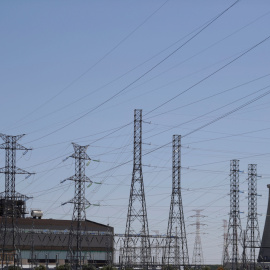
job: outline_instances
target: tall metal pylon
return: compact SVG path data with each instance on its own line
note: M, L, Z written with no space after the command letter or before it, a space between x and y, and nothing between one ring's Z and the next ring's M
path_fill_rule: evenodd
M163 262L166 265L172 265L176 267L180 267L182 269L189 266L189 260L187 242L184 215L182 202L181 191L181 135L173 135L172 160L172 189L171 200L167 232L167 236L166 243L164 251Z
M67 259L71 265L72 269L82 269L83 260L82 247L82 232L83 234L82 225L82 221L86 221L86 206L90 206L90 202L85 198L85 183L88 182L93 183L85 174L85 161L90 159L86 152L88 146L81 146L73 142L74 152L70 157L75 158L75 175L66 179L61 182L62 183L67 180L71 180L75 182L75 193L74 198L67 202L63 204L70 203L74 204L72 220L69 236L69 250L67 255Z
M223 225L222 227L224 228L223 239L223 248L222 259L221 263L223 264L225 258L228 258L229 254L228 253L227 238L228 232L228 224L227 220L223 219Z
M16 166L16 150L22 150L26 151L31 150L17 143L25 134L17 135L18 136L7 135L0 133L0 137L3 139L4 143L0 145L0 149L5 149L5 167L0 168L0 173L5 173L5 189L4 196L1 196L2 208L1 236L2 246L1 255L2 261L1 259L2 270L4 266L4 260L6 259L7 255L11 255L13 258L13 265L21 266L21 255L19 246L20 238L20 234L16 219L19 218L24 217L25 213L25 201L30 198L17 192L16 191L16 181L15 183L16 174L26 174L31 175L31 173L17 167ZM11 226L10 229L6 227ZM9 246L12 248L7 248Z
M258 222L257 205L257 164L249 164L248 167L248 213L246 231L246 235L247 253L246 251L247 259L247 263L249 267L249 269L255 270L256 264L256 253L255 251L256 247L260 247L261 242L260 239L259 226Z
M223 263L226 268L233 270L239 269L242 261L241 256L240 248L242 245L241 240L242 234L241 236L242 230L241 225L239 205L239 160L231 160L230 163L230 214L228 228L227 242L228 256L225 252L224 262Z
M207 225L200 222L200 218L202 218L206 216L199 214L204 210L200 209L195 209L197 210L192 210L196 212L196 214L190 217L194 217L196 218L196 222L189 225L195 226L194 225L196 226L196 233L194 247L193 251L192 264L192 266L193 264L195 269L201 269L204 264L203 254L202 247L200 232L201 225L202 226L203 226Z
M142 170L142 110L136 109L134 112L134 139L133 162L133 169L130 193L127 217L123 254L123 264L125 268L128 268L137 266L147 269L151 263L151 251L150 247L148 223L145 197Z

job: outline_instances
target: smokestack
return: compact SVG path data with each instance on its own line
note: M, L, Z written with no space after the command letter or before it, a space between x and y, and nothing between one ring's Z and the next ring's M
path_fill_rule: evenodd
M268 204L267 213L266 217L265 222L264 230L262 239L260 251L259 250L258 262L270 262L270 184L268 184L267 187L269 190Z

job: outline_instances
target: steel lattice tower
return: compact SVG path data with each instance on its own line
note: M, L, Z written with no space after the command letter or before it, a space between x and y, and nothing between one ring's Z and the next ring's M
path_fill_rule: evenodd
M223 237L223 248L222 259L221 263L223 263L225 258L228 258L229 255L228 254L227 238L228 230L228 224L227 220L223 219L223 226L224 230Z
M242 233L241 224L239 206L239 160L231 160L230 165L230 214L228 228L227 243L228 255L224 259L224 266L232 270L235 270L239 268L239 263L240 265L242 260L241 258L239 249L241 245L241 231Z
M194 268L197 269L201 269L204 262L203 255L202 246L200 234L200 228L205 225L200 222L200 218L206 216L201 215L200 212L204 210L196 209L198 210L192 210L196 212L196 214L190 217L196 217L196 223L190 224L191 225L195 225L196 227L196 233L194 247L192 261L192 265L194 265Z
M249 266L249 269L251 269L255 270L256 264L256 254L255 249L256 247L260 247L260 237L258 221L257 210L257 165L255 164L249 164L248 167L248 215L247 219L246 234L247 252L247 262Z
M183 269L189 265L189 260L187 242L183 209L181 193L181 135L173 135L172 160L172 189L171 200L167 232L167 238L164 253L164 258L163 263L167 265L173 265L177 267L181 267Z
M21 266L21 255L19 246L20 238L20 233L17 224L16 219L25 215L24 202L30 198L17 192L15 188L16 184L15 182L16 174L26 174L30 175L31 173L17 167L16 166L16 150L22 150L26 151L31 150L17 143L25 134L17 135L18 136L6 135L1 133L0 136L4 141L4 143L0 145L0 149L5 149L5 167L1 168L0 173L5 173L5 189L4 196L1 196L3 216L2 215L1 233L2 249L1 253L2 261L2 267L3 269L5 259L7 254L13 255L13 259L14 265ZM8 222L11 227L8 231ZM6 248L11 245L11 250Z
M130 267L139 266L143 268L143 269L147 269L151 261L151 253L149 237L149 233L147 215L145 197L143 180L142 167L142 110L136 109L134 112L134 136L133 169L130 193L127 217L123 255L123 263L125 268Z
M64 180L63 182L67 180L71 180L75 182L75 194L74 198L63 204L69 203L73 203L74 207L69 237L69 251L67 257L68 260L71 265L72 269L82 269L83 259L81 244L82 242L82 232L83 234L82 225L82 221L86 221L86 205L89 206L90 204L85 197L85 182L92 182L85 174L85 161L90 159L86 152L88 146L81 146L72 142L74 149L74 154L70 156L75 159L75 175Z

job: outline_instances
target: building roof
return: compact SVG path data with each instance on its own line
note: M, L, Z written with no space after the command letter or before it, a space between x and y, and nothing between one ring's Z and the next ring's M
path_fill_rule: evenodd
M35 229L39 229L60 230L69 230L72 224L72 220L67 220L45 219L23 218L17 218L16 220L17 226L18 226L22 229L26 229L34 227ZM81 222L82 230L89 231L105 231L109 230L109 231L113 232L113 227L98 223L93 221L87 220ZM11 225L11 218L7 218L7 223ZM76 221L74 221L73 224L76 224ZM0 222L2 219L2 217L0 217Z

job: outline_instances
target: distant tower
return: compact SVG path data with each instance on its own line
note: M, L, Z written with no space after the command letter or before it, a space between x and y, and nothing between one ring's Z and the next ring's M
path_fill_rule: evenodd
M192 210L196 212L196 214L190 217L196 217L196 223L190 224L196 226L196 232L194 248L193 252L192 265L194 265L194 268L197 269L201 269L203 264L204 264L203 254L201 241L200 232L200 227L205 225L200 222L200 218L205 217L199 213L204 210L196 209L198 210Z
M166 265L173 265L182 269L189 266L189 260L187 242L183 209L181 193L181 135L173 135L172 162L172 190L169 217L167 231L167 236L165 248L164 253L164 259L163 263Z
M264 230L261 245L261 247L259 251L258 262L266 262L269 266L270 258L270 184L268 184L267 187L269 189L268 202L268 206L266 216Z
M147 269L151 261L151 253L149 237L149 233L147 215L145 197L143 179L141 157L142 159L142 110L135 109L134 114L134 141L133 164L133 171L132 178L129 201L125 235L123 255L123 263L125 268L133 267L138 266ZM138 239L138 234L140 236Z
M13 257L13 264L19 266L21 265L21 255L19 245L20 235L16 220L18 218L24 218L25 214L25 201L30 198L15 191L15 178L16 174L31 174L17 167L16 166L16 150L22 150L26 151L31 150L17 143L25 134L15 136L7 135L1 133L0 136L4 141L4 143L0 145L0 149L5 149L5 167L0 169L0 173L5 173L5 190L4 195L0 194L0 215L2 216L1 233L2 248L1 252L2 264L2 269L4 266L4 261L7 256L8 255ZM7 246L11 246L11 248L7 248Z
M229 255L228 254L227 238L228 228L228 224L227 220L223 219L223 226L224 230L223 239L223 248L222 261L222 265L224 261L224 258L228 258Z
M242 261L241 256L239 256L240 252L239 247L240 249L241 243L241 231L242 233L241 224L239 206L239 160L231 160L230 165L230 213L227 240L228 258L227 255L224 259L224 266L229 269L234 270L238 269Z
M106 264L108 265L112 265L112 261L113 261L111 249L110 247L112 247L112 239L111 237L109 224L107 224L106 241Z
M64 180L61 183L67 180L71 180L75 182L75 194L74 198L63 204L69 203L73 203L74 207L72 220L69 237L69 251L67 255L67 258L71 265L72 269L82 269L83 261L83 257L81 245L82 243L82 232L83 234L82 225L81 221L85 221L86 217L86 205L89 206L90 204L85 197L85 182L92 182L85 174L85 161L90 159L86 152L88 146L81 146L77 144L73 143L74 153L71 157L75 159L75 175Z
M246 237L247 249L248 249L246 253L247 255L247 262L249 266L249 269L255 270L256 264L256 254L255 249L256 247L260 247L260 237L258 220L257 211L257 195L258 197L257 190L257 165L255 164L249 164L248 167L248 214L246 230Z

